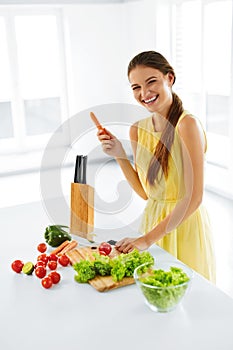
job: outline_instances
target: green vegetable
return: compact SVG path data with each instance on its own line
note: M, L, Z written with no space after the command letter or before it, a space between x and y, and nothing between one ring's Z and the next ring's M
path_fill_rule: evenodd
M120 281L124 278L126 272L126 268L123 261L122 260L120 255L119 257L115 258L112 260L112 264L111 275L113 279L115 282Z
M160 269L152 271L154 272L148 276L142 277L138 279L142 283L141 288L142 291L149 303L157 308L161 311L165 311L173 308L179 301L183 296L188 286L187 282L189 281L189 278L185 272L180 268L175 267L171 267L169 271L165 271ZM154 286L159 288L150 288L150 286Z
M111 267L110 260L109 256L104 256L97 253L93 253L94 258L95 256L94 267L97 275L104 276L110 275L111 273Z
M70 234L62 228L68 228L67 226L59 225L53 225L46 227L46 229L44 235L44 236L46 243L53 247L57 247L65 241L68 240L70 241L72 238Z
M92 261L87 260L79 262L73 265L74 269L77 273L75 277L76 282L86 282L98 275L103 276L112 276L114 281L121 281L125 277L133 277L134 269L142 264L147 263L146 269L154 263L154 259L152 255L148 252L143 252L141 253L136 249L131 252L127 254L121 254L112 259L109 258L109 256L104 256L97 253L92 253L96 260ZM92 272L95 271L95 274Z
M85 283L92 279L96 276L96 273L93 262L86 260L81 260L80 262L73 264L73 267L74 269L77 273L74 278L75 278L75 281L79 283Z

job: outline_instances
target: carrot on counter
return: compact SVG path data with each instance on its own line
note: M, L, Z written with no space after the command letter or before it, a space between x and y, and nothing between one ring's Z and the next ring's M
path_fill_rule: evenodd
M70 243L69 240L67 240L65 241L55 249L50 253L56 255L61 251Z
M70 242L56 255L60 256L75 248L76 248L76 247L78 244L78 242L74 240Z

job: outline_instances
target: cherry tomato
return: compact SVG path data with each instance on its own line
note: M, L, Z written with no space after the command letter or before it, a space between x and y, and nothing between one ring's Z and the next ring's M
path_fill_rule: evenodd
M43 266L38 266L35 270L35 275L39 278L44 278L46 274L46 268Z
M105 251L102 250L100 251L99 252L100 255L107 256L107 255Z
M47 276L43 278L41 282L42 286L47 289L51 288L53 283L52 284L52 280L50 276Z
M46 267L46 263L40 260L38 261L37 262L34 267L35 269L39 266L41 266Z
M12 262L11 266L14 272L15 271L16 273L20 273L21 272L24 265L24 263L20 260L14 260L16 261Z
M59 282L61 278L60 274L58 272L55 271L51 272L48 276L52 279L52 283L55 284L59 283Z
M58 260L58 256L52 253L48 256L50 262L51 261L57 261Z
M98 249L100 254L104 252L106 254L105 255L109 255L112 249L111 245L109 243L105 242L101 243ZM103 255L105 254L103 254L101 254Z
M42 254L37 257L37 261L42 261L47 265L49 259L47 255L46 254Z
M49 261L47 265L48 266L50 270L56 270L57 266L57 262L52 260L53 261Z
M63 266L67 266L70 262L69 258L65 255L61 255L58 259L59 264Z
M45 243L41 243L37 246L37 250L42 253L44 253L47 249L47 245Z

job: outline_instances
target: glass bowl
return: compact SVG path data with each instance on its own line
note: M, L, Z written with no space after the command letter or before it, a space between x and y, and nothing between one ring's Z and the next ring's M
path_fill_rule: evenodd
M183 298L190 286L193 277L193 273L192 269L178 261L159 261L157 259L153 267L146 264L141 265L135 269L134 274L135 282L143 296L145 302L151 310L158 312L168 312L176 308Z

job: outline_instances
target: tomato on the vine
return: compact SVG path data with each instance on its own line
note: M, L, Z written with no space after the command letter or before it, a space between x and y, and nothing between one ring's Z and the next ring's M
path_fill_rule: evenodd
M12 262L11 266L14 272L15 271L16 273L20 273L21 272L24 265L24 263L20 260L14 260L16 261Z
M55 271L51 272L48 276L52 279L52 283L55 284L59 283L59 282L61 278L60 274L58 272Z
M47 249L47 245L45 243L41 243L37 246L37 250L41 253L44 253Z
M101 243L98 249L100 254L105 255L109 255L111 253L112 249L111 245L109 243L105 242L104 242L102 243Z
M43 278L41 282L42 286L47 289L51 288L53 283L52 284L52 280L50 276L47 276Z

